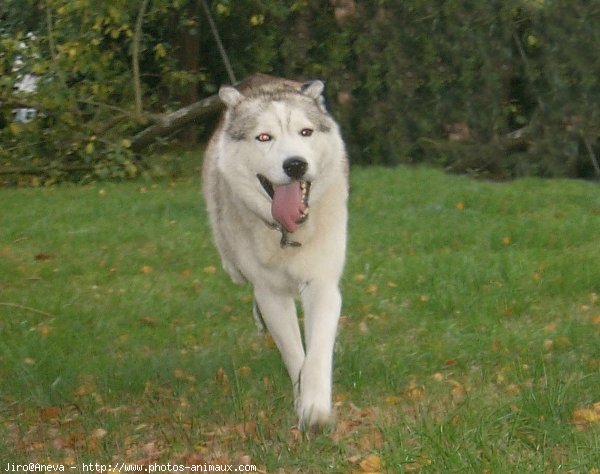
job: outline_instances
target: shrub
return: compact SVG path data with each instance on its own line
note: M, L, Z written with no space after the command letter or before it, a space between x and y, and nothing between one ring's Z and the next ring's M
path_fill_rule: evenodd
M216 0L208 3L238 79L259 71L303 80L318 77L327 80L330 108L341 123L353 163L366 164L434 163L453 171L504 177L527 175L585 177L600 176L597 154L600 58L595 52L600 36L600 12L595 2L540 0L473 1L319 0ZM196 1L151 1L144 16L139 52L144 114L135 113L131 67L136 19L142 2L135 0L91 4L86 0L52 0L43 5L27 0L31 8L23 9L21 0L7 0L2 13L5 26L0 31L0 100L3 104L0 128L0 165L24 165L53 171L53 180L76 176L127 177L140 173L140 165L130 147L132 134L144 127L153 114L166 112L213 93L229 79L205 16ZM17 55L22 57L26 67L44 77L34 101L42 114L33 124L11 124L12 88L18 74L12 68ZM36 34L26 49L19 46L29 30ZM200 125L192 135L209 131L212 127Z

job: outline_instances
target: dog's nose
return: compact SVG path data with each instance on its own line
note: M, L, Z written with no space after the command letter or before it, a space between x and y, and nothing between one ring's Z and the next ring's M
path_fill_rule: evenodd
M290 157L284 161L283 166L284 171L290 178L295 179L300 179L306 172L308 164L304 158L298 157Z

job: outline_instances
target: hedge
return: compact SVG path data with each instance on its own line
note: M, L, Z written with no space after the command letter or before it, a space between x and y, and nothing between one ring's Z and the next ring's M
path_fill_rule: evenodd
M502 1L442 0L223 0L207 2L238 80L258 71L298 79L323 78L327 83L329 108L341 123L353 163L363 165L434 164L456 172L503 178L527 175L581 177L600 177L598 150L600 87L600 3L586 0L506 0ZM134 94L130 92L133 26L141 1L127 0L92 6L85 0L52 0L36 11L33 0L7 0L2 15L5 26L0 31L4 52L0 51L0 64L4 77L0 82L0 101L7 100L15 73L11 69L19 37L29 30L36 34L36 46L25 62L55 79L42 83L36 102L49 110L44 120L30 126L10 126L10 108L4 107L0 122L0 168L30 162L52 171L55 180L76 172L81 163L90 164L103 177L135 176L139 161L128 147L131 136L148 124L141 115L115 119L134 110ZM229 81L211 29L196 0L151 1L144 16L140 63L145 114L167 113L183 105L185 97L177 92L190 85L197 99L214 94L219 85ZM199 125L196 136L205 137L211 127ZM32 11L20 7L22 1L31 3ZM114 120L118 127L99 127ZM102 55L93 48L94 44L104 47ZM190 49L189 38L199 43ZM54 19L50 35L48 19Z

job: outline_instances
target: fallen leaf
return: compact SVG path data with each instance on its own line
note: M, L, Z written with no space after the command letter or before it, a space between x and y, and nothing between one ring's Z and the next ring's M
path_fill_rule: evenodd
M149 442L142 446L141 450L148 458L152 459L156 459L160 456L160 452L155 442Z
M274 340L270 334L266 334L263 338L264 342L266 347L273 350L277 349L277 347L274 341Z
M147 274L151 272L152 272L152 267L148 266L149 265L145 265L140 268L140 273Z
M190 269L185 269L181 271L181 276L185 278L188 278L192 276L193 275L193 271Z
M364 472L377 472L381 470L382 466L381 458L375 454L371 454L362 460L359 464L361 468Z
M506 246L510 245L511 241L511 238L508 236L503 236L501 240L502 244Z
M359 442L359 446L362 452L366 452L383 448L384 444L384 438L380 430L376 428L371 428L369 432L360 437Z
M74 395L78 397L82 397L91 394L95 392L95 386L91 385L81 385L74 391Z
M44 420L54 420L59 418L60 414L60 410L58 407L54 406L49 406L51 407L45 407L40 409L39 411L40 417Z
M413 382L409 383L404 392L407 397L413 400L417 400L418 401L423 399L424 397L424 393L425 391L423 386L420 386Z
M151 327L154 327L158 325L159 321L156 319L150 316L144 316L139 319L139 322L143 325Z
M96 439L100 439L104 438L107 435L108 431L102 428L98 428L94 430L91 435L91 438Z
M369 330L367 323L365 321L361 321L359 324L359 331L364 334L365 332L366 334Z
M40 252L34 256L34 259L38 261L45 261L51 259L52 257L51 255L43 252Z
M217 272L217 268L215 266L211 265L210 265L203 268L203 272L209 274L214 274Z
M600 402L593 403L593 405L575 410L572 415L572 422L578 429L582 430L592 424L596 424L600 423Z
M220 367L215 374L215 379L218 384L226 388L229 384L229 379L223 367Z
M426 453L421 453L416 461L408 463L403 466L406 473L407 472L422 472L424 468L431 465L432 461Z
M247 422L235 424L233 429L239 436L243 441L249 437L254 437L257 432L256 422L252 421L247 421Z
M557 329L557 323L555 322L553 322L548 324L544 327L544 331L547 332L555 332Z
M251 367L247 366L242 366L237 369L236 372L238 375L244 377L250 375L252 371Z
M174 377L179 380L184 380L190 382L195 382L196 378L192 375L179 368L175 368L173 372Z
M185 465L189 467L194 466L201 466L206 464L206 459L200 455L196 453L190 453L192 454L187 455L185 459ZM200 445L200 449L204 449L205 450L206 448ZM189 471L192 472L194 471Z
M455 380L448 380L448 383L452 385L453 389L452 387L451 394L453 399L460 399L464 397L466 393L466 391L463 385L459 382Z
M398 404L402 402L402 397L396 396L386 396L384 399L385 403L388 404L393 405Z

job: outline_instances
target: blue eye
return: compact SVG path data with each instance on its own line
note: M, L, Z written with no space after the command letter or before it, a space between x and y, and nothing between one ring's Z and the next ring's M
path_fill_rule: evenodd
M267 142L272 140L272 136L270 134L266 133L261 133L255 138L260 142Z
M300 134L304 137L310 137L313 133L313 129L307 128L305 128L301 130Z

